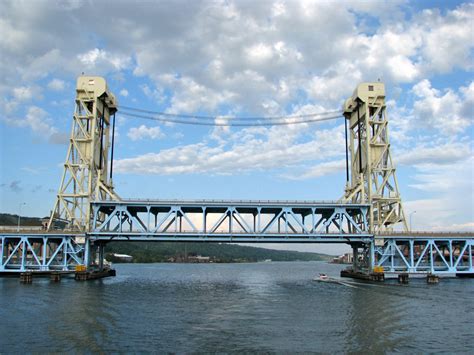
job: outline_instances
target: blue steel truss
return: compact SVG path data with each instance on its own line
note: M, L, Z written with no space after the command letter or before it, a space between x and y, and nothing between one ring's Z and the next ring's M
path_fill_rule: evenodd
M135 200L123 201L101 201L92 203L93 221L89 235L92 240L138 240L173 241L244 242L316 243L320 242L345 243L359 241L370 242L371 236L368 230L367 217L369 205L331 202L271 201L141 201Z
M315 202L277 201L102 201L92 203L93 221L91 231L85 234L40 232L36 233L6 233L0 235L0 273L30 272L73 271L77 265L93 266L98 251L99 255L97 265L101 267L104 254L104 245L110 241L172 241L272 243L350 243L356 252L362 248L361 259L353 265L359 270L369 272L376 266L382 266L385 273L438 274L474 274L474 235L470 233L459 234L433 233L391 234L375 236L369 233L367 221L368 205Z
M4 234L0 236L1 243L0 250L0 272L5 273L31 271L40 272L63 271L73 271L76 265L85 265L86 251L85 244L85 236L58 234Z
M408 236L399 235L389 236L384 236L384 239L376 239L372 249L372 254L373 266L382 266L385 273L409 273L418 274L422 273L443 274L474 274L474 235L465 234L453 235L444 234L430 237L426 235Z

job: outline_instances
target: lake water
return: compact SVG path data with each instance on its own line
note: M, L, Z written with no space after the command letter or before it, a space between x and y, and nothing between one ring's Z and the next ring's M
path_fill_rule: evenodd
M444 352L453 353L472 353L474 346L474 279L442 279L439 285L427 285L425 279L411 280L409 285L400 286L394 282L373 285L363 283L354 287L311 281L320 271L338 277L341 266L318 262L277 262L249 264L131 264L115 265L118 277L86 282L77 282L72 279L64 279L58 284L50 283L48 279L34 279L32 285L21 285L17 278L0 278L0 353L37 352L221 352L268 352L291 353L295 352L346 353L350 352L371 353L393 352L410 353Z

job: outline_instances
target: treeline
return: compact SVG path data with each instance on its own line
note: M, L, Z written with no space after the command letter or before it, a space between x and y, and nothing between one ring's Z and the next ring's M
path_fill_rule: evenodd
M108 259L115 260L110 255L114 253L132 255L134 263L142 263L165 262L171 259L182 258L199 255L203 256L207 256L218 262L256 262L270 259L273 261L327 261L333 259L329 255L307 252L285 251L237 245L233 244L203 243L188 242L184 243L160 242L112 242L107 244L106 251L108 255Z
M14 226L18 225L18 215L13 214L1 213L0 214L0 225L3 226ZM27 217L21 216L21 225L24 226L42 226L41 219L37 217Z

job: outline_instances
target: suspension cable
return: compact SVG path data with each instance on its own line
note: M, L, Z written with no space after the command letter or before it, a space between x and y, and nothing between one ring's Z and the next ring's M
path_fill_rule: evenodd
M235 118L236 122L215 122L220 117L212 117L214 122L191 121L189 120L164 118L159 114L154 116L135 113L123 112L119 111L118 113L124 116L128 117L152 120L165 123L171 123L191 125L204 126L228 127L235 126L239 127L276 126L291 125L298 124L319 122L342 118L339 110L337 115L333 115L318 117L311 119L306 119L295 121L277 121L273 120L269 122L267 118L254 118L254 120L266 120L268 121L260 122L244 123L238 122L239 118ZM209 116L200 116L207 119L212 118ZM290 118L290 116L282 116L282 119ZM220 119L230 119L225 116ZM173 117L184 117L179 115ZM309 116L314 118L314 115ZM192 118L196 118L193 115Z
M317 113L313 113L294 115L288 115L260 117L221 117L226 119L244 121L249 120L253 121L268 120L277 120L299 118L304 118L331 115L336 113L341 114L341 110L334 110ZM157 115L157 116L179 118L187 118L207 120L214 120L220 117L214 116L199 115L189 114L180 114L155 111L148 110L126 106L120 105L119 108L120 110L129 111L133 111L127 113L131 115L135 112Z

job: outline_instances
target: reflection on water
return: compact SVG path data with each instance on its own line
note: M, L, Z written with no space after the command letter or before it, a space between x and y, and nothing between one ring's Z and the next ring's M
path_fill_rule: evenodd
M37 352L52 351L96 351L225 352L233 351L244 352L435 352L441 349L451 352L468 352L474 348L474 329L472 315L474 280L443 279L439 285L429 286L422 280L412 280L408 287L389 282L382 285L362 284L352 287L312 281L313 276L321 272L337 277L341 266L322 263L261 263L257 264L182 264L116 265L118 277L89 282L76 282L70 279L54 284L45 279L35 279L32 285L21 285L17 279L0 279L0 350L10 352L18 352L26 349Z

